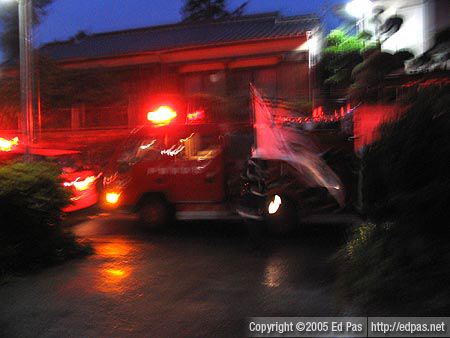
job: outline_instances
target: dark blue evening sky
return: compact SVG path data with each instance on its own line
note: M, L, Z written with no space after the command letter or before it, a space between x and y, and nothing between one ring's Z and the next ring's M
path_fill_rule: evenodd
M55 0L53 4L48 7L48 15L34 32L34 40L36 45L56 40L64 40L83 30L92 33L141 27L176 22L180 20L180 10L184 2L183 0ZM321 15L327 14L324 20L328 29L335 27L338 23L331 10L333 5L344 2L344 0L250 0L246 13L255 13L273 11L279 11L284 15L292 15L310 13L315 13ZM229 8L235 8L245 0L228 0Z

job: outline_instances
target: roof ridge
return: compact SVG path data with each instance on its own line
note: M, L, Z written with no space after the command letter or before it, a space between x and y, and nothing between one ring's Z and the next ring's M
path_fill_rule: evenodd
M50 43L41 46L40 50L56 60L86 59L127 55L174 49L187 48L194 46L215 46L219 44L249 41L286 38L292 38L304 34L308 31L315 29L321 24L318 15L311 14L290 16L283 16L276 12L267 13L203 22L188 22L174 24L154 26L111 32L98 33L84 37L78 41L74 39Z
M170 30L188 27L198 27L212 25L219 25L228 23L247 22L262 20L274 20L274 24L308 19L319 19L317 15L313 14L307 14L291 16L283 16L277 11L275 12L269 12L252 14L235 17L195 22L181 22L134 28L112 31L107 31L89 34L82 40L86 40L98 37L119 35L126 34L132 34L142 32L155 31ZM74 37L64 40L49 42L41 46L42 47L67 44L73 43Z

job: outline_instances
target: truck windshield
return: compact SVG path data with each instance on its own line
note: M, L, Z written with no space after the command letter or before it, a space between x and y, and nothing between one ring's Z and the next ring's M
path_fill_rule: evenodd
M196 161L206 160L210 159L216 156L216 155L219 150L219 139L217 135L205 133L192 133L187 137L179 140L183 145L183 158L190 160L198 160Z
M144 157L149 158L155 158L159 155L161 150L163 147L161 138L157 137L149 137L147 138L135 137L129 139L126 141L118 158L117 162L135 163L139 161Z
M145 158L145 160L155 160L168 156L174 159L197 160L197 161L206 160L215 157L220 148L218 135L207 133L185 131L185 133L167 134L154 136L138 137L128 139L124 145L118 159L118 163L125 163L133 164Z

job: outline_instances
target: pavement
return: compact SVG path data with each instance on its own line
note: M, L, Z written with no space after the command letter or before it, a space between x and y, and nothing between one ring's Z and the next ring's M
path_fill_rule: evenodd
M336 268L331 259L345 239L349 226L344 224L310 224L304 232L284 238L265 237L249 241L243 224L218 222L182 223L172 230L160 233L150 233L142 231L133 217L126 215L116 216L96 214L70 226L77 236L91 240L95 251L94 255L49 268L37 274L22 277L0 286L0 337L244 337L247 317L257 316L333 316L346 315L347 311L338 300L334 287Z

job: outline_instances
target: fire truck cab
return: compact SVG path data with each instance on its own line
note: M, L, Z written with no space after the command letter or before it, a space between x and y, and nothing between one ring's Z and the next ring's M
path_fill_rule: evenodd
M250 126L232 127L223 124L198 122L190 123L166 122L172 116L169 107L162 107L153 115L149 114L149 120L157 122L150 125L143 126L134 130L119 150L113 160L112 169L104 179L104 206L108 209L123 209L138 213L142 223L150 227L161 227L175 217L178 220L227 219L236 217L235 204L240 192L240 175L245 165L253 139ZM190 118L196 121L203 112L197 112Z

